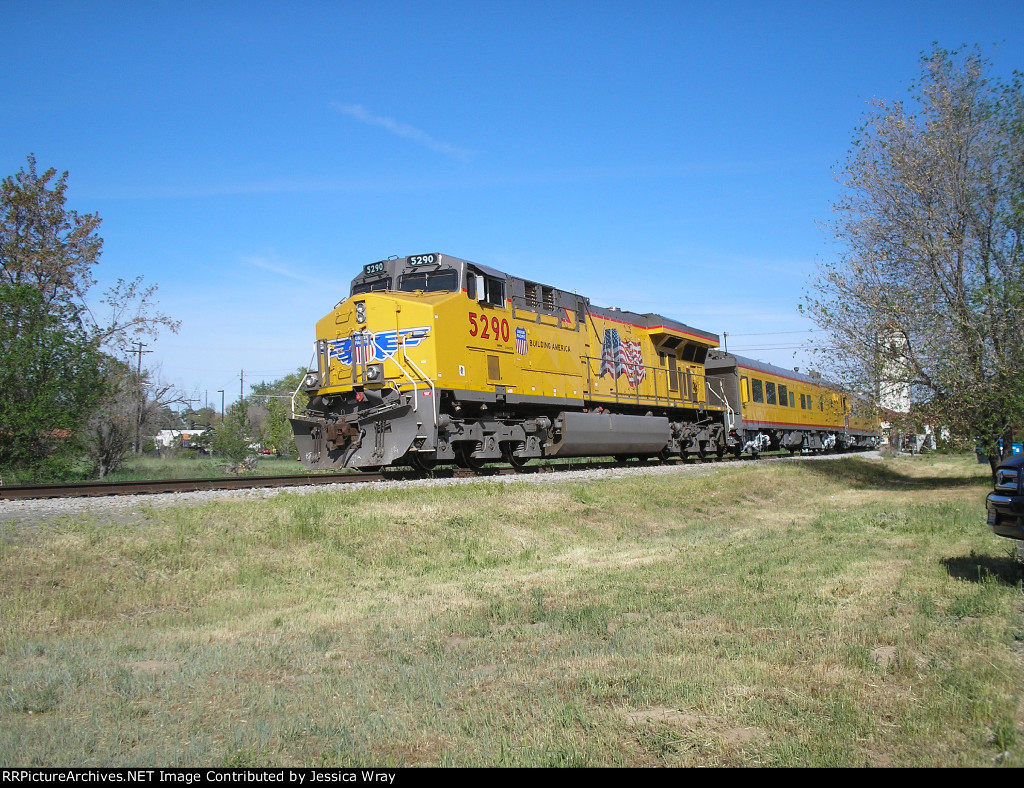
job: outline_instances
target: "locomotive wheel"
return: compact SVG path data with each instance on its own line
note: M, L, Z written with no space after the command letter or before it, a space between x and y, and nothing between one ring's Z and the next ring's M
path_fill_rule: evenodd
M502 451L504 460L514 469L518 471L524 468L529 462L531 458L525 457L518 457L513 452L522 445L521 444L511 443L506 443L503 447Z
M475 471L479 471L487 464L487 460L473 457L472 453L476 448L471 444L462 443L456 451L456 462L461 467Z
M435 455L431 455L427 453L415 452L409 452L411 466L416 470L424 473L429 472L435 469L438 463Z

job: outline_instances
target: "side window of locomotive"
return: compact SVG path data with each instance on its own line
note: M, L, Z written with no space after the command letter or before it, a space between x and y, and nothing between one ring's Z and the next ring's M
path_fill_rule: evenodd
M783 385L779 385L778 389L779 395L779 404L783 406L789 406L790 404L787 388L787 386Z
M485 297L482 301L490 305L503 307L505 305L504 282L500 279L484 276Z
M764 401L763 382L759 379L751 378L752 400L756 403L763 403Z
M766 404L774 405L777 404L776 395L776 386L774 382L767 381L766 384Z

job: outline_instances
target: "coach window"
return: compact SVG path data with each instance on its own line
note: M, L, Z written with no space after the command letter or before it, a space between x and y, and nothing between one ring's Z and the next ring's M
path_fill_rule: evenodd
M789 407L794 408L795 408L795 396L793 392L789 392L788 399L789 397Z
M778 389L779 393L779 404L783 406L789 406L789 401L787 389L786 385L779 385Z
M746 403L750 401L749 384L749 379L745 376L741 376L740 381L741 403Z
M766 404L774 405L777 404L776 395L776 383L768 381L766 384Z
M756 403L764 403L763 383L760 379L751 378L752 401Z

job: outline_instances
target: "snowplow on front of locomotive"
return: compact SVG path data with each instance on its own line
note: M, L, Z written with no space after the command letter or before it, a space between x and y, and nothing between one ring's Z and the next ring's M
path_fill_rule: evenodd
M515 465L540 457L610 455L633 456L701 452L724 441L727 406L723 395L708 391L702 361L718 337L661 317L593 307L586 298L445 255L433 254L391 259L368 265L352 283L351 294L317 324L316 368L305 380L310 405L291 419L301 460L311 469L366 468L404 464L423 469L450 462L472 467L501 459Z

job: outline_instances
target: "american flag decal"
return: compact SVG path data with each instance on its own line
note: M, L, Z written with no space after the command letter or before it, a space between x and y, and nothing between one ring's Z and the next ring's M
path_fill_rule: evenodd
M516 337L516 352L520 355L526 355L528 348L526 329L518 326L515 333Z
M635 388L646 378L646 370L643 364L642 348L640 342L621 339L617 329L606 329L602 343L602 355L599 378L609 373L614 379L625 374L630 385Z

